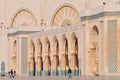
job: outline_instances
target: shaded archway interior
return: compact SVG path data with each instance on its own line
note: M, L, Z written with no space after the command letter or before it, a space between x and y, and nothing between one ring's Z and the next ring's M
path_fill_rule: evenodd
M43 64L42 51L42 44L40 40L41 39L38 39L37 44L38 49L37 60L37 70L40 71L38 72L43 71Z
M98 54L99 50L98 52L99 48L98 50L99 46L99 31L97 27L98 26L94 26L90 32L90 53L89 60L90 58L89 63L90 65L89 70L89 71L91 75L95 75L98 76L99 74L99 62L98 58L99 52Z
M31 52L30 53L30 74L34 76L36 75L36 69L35 56L35 46L32 40L31 39L30 46L31 50L30 48Z
M50 52L50 43L48 38L47 37L45 42L46 46L44 59L44 67L46 68L44 68L46 72L47 75L49 75L49 71L51 70L51 65Z

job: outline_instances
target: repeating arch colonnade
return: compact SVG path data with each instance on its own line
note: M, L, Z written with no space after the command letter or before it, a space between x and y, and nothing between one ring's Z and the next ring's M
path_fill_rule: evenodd
M77 10L67 5L63 6L62 6L55 14L52 21L52 26L60 26L64 28L67 27L66 30L60 31L58 32L60 33L49 35L43 35L46 31L43 30L43 34L42 32L38 33L42 35L43 36L39 36L36 38L32 37L28 37L29 42L28 45L27 49L29 53L27 54L28 65L27 65L29 69L28 70L29 75L31 76L40 75L38 76L44 75L48 75L46 76L52 75L56 76L61 75L66 75L68 74L68 70L70 67L72 71L72 75L78 76L76 75L81 75L84 65L83 67L84 62L83 55L85 55L85 54L89 55L88 58L89 62L88 60L89 67L87 67L90 75L99 75L99 54L99 36L99 30L97 26L93 26L91 30L89 28L89 38L87 42L89 43L89 50L90 50L88 54L87 53L83 54L82 50L83 48L82 42L83 36L80 29L82 27L78 24L80 24L80 16ZM18 15L17 13L13 20L12 25L11 27L15 27L19 26L23 27L23 26L27 27L28 26L36 26L37 24L36 20L32 14L25 10L23 10L18 13ZM19 54L17 52L18 43L16 40L13 43L12 67L16 72L17 55L15 54ZM19 20L23 20L22 19L24 20L20 23L19 24ZM75 26L76 24L77 26L77 27Z
M35 59L37 59L33 61L33 59L32 60L31 62L31 56L29 58L30 66L33 66L33 62L35 61L37 62L35 62L37 66L36 70L34 70L37 76L38 75L50 75L49 73L49 69L51 71L51 75L66 75L68 74L68 68L71 68L73 73L71 74L76 75L80 75L79 63L78 48L78 36L77 38L76 33L73 32L73 33L70 38L69 40L66 36L66 34L61 35L61 38L57 38L56 35L51 38L53 39L49 39L49 37L43 37L36 39L31 40L33 39L30 40L35 42L31 42L33 47L34 46L34 51L32 46L32 48L31 51L33 51L31 52L35 54L36 58L34 58ZM30 67L30 72L33 71L33 67ZM29 44L30 46L31 44L31 43ZM37 44L35 45L33 45L33 44ZM70 50L69 48L70 46ZM28 54L30 55L32 54ZM36 72L37 70L37 74ZM68 44L69 43L71 44ZM34 53L35 52L37 53Z

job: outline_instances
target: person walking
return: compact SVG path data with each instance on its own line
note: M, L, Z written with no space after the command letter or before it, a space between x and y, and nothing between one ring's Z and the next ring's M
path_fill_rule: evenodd
M71 74L72 72L70 68L68 70L68 76L69 74L68 79L72 78Z
M13 69L11 69L11 78L14 78L13 71Z

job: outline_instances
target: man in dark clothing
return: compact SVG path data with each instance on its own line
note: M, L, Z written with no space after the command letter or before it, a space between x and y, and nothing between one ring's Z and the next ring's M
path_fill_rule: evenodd
M71 75L72 72L70 68L68 70L68 75L69 75L68 79L73 77Z
M11 68L11 77L14 78L13 71Z

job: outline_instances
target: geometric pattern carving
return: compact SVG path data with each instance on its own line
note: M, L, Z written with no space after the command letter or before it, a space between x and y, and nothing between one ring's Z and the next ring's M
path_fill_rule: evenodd
M14 18L12 22L12 23L11 27L24 26L35 26L37 24L36 20L32 14L25 10L23 10L18 13L17 14Z
M25 37L24 36L21 40L21 44L22 42L21 47L21 65L22 63L21 68L22 71L20 72L23 74L27 74L27 60L28 50L27 52L28 45L27 47L28 39Z
M112 20L108 21L108 47L109 45L108 50L108 72L112 73L116 73L118 71L117 58L117 21L115 20Z
M55 15L52 23L52 26L66 26L75 25L76 23L76 25L80 23L80 17L78 12L71 7L69 6L65 6L61 8L60 8Z

